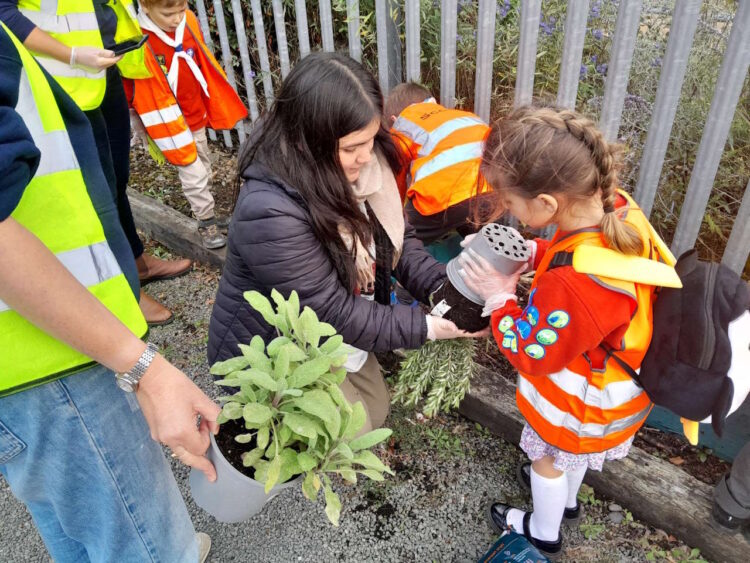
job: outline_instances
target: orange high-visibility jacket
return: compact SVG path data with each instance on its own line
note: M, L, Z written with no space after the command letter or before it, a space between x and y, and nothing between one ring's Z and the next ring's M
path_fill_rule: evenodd
M124 79L130 105L139 115L148 134L170 163L181 166L194 162L197 157L197 152L195 142L165 75L157 60L153 51L148 44L145 50L145 61L152 77L141 79ZM191 34L199 48L195 53L195 57L206 80L209 96L206 102L209 126L214 129L230 129L247 116L247 110L237 94L227 81L226 75L202 39L197 19L191 10L186 10L186 31Z
M393 126L391 131L397 146L411 163L410 170L411 183L406 190L406 196L411 199L416 210L426 216L442 212L452 206L468 199L476 193L480 164L484 141L489 131L489 126L473 113L445 108L431 99L424 102L410 105L400 113ZM481 193L488 188L484 182Z
M536 376L520 373L516 395L518 407L528 423L544 441L562 450L578 454L601 452L615 447L634 435L645 421L652 405L647 395L619 365L616 361L607 356L602 370L594 368L586 354L582 354L559 372L544 376ZM639 368L651 340L652 332L652 306L655 295L655 286L588 274L598 284L629 296L634 300L635 311L617 352L618 356L634 369ZM539 278L547 270L556 252L572 252L580 245L606 246L599 229L584 229L561 237L558 231L541 261L532 284L533 291ZM627 200L625 221L640 232L645 248L642 257L674 265L674 257L660 254L654 241L658 237L635 202L622 191L617 192Z

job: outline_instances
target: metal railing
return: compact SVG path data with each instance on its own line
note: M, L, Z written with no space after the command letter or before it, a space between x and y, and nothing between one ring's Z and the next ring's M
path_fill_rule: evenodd
M750 0L739 0L680 216L671 246L677 255L695 245L750 61ZM647 214L651 213L655 199L701 8L701 0L676 0L651 120L641 160L635 198ZM420 81L420 0L375 0L378 78L384 94L401 79ZM608 139L617 139L642 10L642 0L620 0L605 86L599 125ZM575 107L590 0L570 0L567 4L564 41L557 97L558 106ZM239 52L231 51L221 0L212 0L221 50L221 58L230 83L237 87L231 57L239 55L251 120L256 121L260 112L248 48L245 14L240 0L228 0L233 16ZM490 119L497 0L478 0L478 17L474 111L485 120ZM542 0L522 0L514 105L519 106L532 101ZM440 78L440 102L447 107L454 107L456 90L456 56L457 0L442 0L439 8L441 13ZM737 272L741 272L750 254L750 187L748 183L721 261ZM263 39L256 44L266 105L272 102L274 96L266 32L263 21L261 0L249 0L255 37ZM282 0L265 0L271 4L275 27L275 45L281 77L286 78L291 66ZM360 62L363 52L360 34L360 6L358 0L346 0L346 19L348 34L348 53ZM299 56L305 57L311 50L308 27L306 0L294 0ZM331 0L320 0L318 4L322 42L320 49L331 52L335 48ZM195 0L199 21L209 46L213 48L204 0ZM404 12L405 41L402 47L392 14L393 7ZM245 139L245 126L241 123L236 127L240 141ZM401 72L401 52L405 46L405 72ZM229 133L224 131L224 141L227 146L233 144Z

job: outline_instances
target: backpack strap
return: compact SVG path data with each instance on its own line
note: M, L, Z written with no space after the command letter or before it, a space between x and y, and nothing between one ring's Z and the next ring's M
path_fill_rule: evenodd
M644 387L641 383L639 378L639 374L629 365L621 358L616 354L614 349L606 342L602 342L599 346L601 348L606 352L608 356L612 357L620 366L639 386Z
M566 266L572 266L573 262L573 252L563 251L557 251L553 256L547 268L549 270L559 267Z

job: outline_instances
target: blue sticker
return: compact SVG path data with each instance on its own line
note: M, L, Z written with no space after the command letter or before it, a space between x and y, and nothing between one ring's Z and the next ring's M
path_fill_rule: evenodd
M519 334L522 339L527 339L530 334L532 329L531 325L527 322L523 320L517 320L516 323L516 328Z
M539 312L537 308L533 305L529 305L526 310L525 315L527 321L532 327L537 325L539 317Z
M536 336L536 340L541 344L546 346L554 344L558 340L558 336L554 329L546 328L539 331Z
M508 330L513 327L514 322L512 317L510 315L506 315L499 321L498 326L498 331L503 334Z
M563 310L555 310L548 315L547 319L547 323L551 326L558 329L563 328L567 326L570 320L569 314Z
M511 330L509 330L504 333L504 336L502 342L502 346L507 349L510 349L513 353L517 353L518 347L518 340L516 334Z
M530 344L524 348L524 352L533 359L542 359L545 355L545 349L538 344Z

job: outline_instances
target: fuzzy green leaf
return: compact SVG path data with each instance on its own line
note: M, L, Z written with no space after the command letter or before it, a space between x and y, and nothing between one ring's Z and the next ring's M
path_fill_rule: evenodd
M210 374L222 376L227 375L235 371L243 369L249 366L249 361L243 355L238 357L233 358L223 361L214 363L210 370Z
M290 362L300 362L305 361L308 357L305 351L304 351L295 344L290 342L282 347L288 350Z
M350 483L355 484L357 483L357 479L355 471L351 469L340 469L339 472L343 479Z
M268 345L266 349L269 356L275 357L284 345L288 344L292 341L288 337L284 336L280 336L273 339Z
M319 348L322 353L327 354L331 354L335 352L340 348L343 343L343 336L337 334L328 338Z
M352 407L352 413L347 424L342 437L345 440L349 440L353 439L366 422L366 412L362 403L363 402L356 402Z
M287 314L291 325L294 326L299 317L300 307L299 297L296 291L292 291L287 302Z
M330 359L324 356L310 360L298 366L287 379L288 386L292 388L304 388L315 382L322 375L328 371L330 366Z
M338 445L334 450L335 453L339 453L345 458L349 460L354 460L354 454L351 449L348 445L342 442L338 444Z
M263 424L269 420L273 415L273 411L267 406L257 403L247 403L242 410L242 415L245 420L246 421L252 424Z
M351 441L349 445L354 452L355 452L369 448L385 440L392 434L392 430L387 428L378 428L380 429L373 430Z
M288 413L284 415L283 424L285 425L295 433L308 438L315 438L318 434L317 425L306 415L295 413Z
M327 382L336 385L341 385L346 378L347 373L345 369L341 368L327 372L320 377Z
M335 335L337 331L333 326L328 323L320 322L318 326L318 330L321 337L329 337Z
M263 350L260 351L253 347L241 344L238 345L244 357L248 360L249 364L252 368L259 369L265 371L270 371L272 366L271 361L266 355Z
M257 445L259 449L265 450L268 445L270 438L270 429L269 424L261 427L258 431L257 436Z
M261 459L264 452L264 448L256 448L248 452L242 453L242 462L244 467L249 467L253 466Z
M270 464L267 460L260 459L253 464L256 470L254 476L255 480L261 483L265 483L267 477L268 469Z
M241 418L243 414L243 410L242 406L238 403L234 402L226 403L222 409L222 413L227 419L231 420L235 420Z
M306 498L313 501L317 499L318 491L319 490L314 487L313 482L315 475L314 473L307 473L303 481L302 486L302 491Z
M358 473L364 475L370 479L374 481L378 481L379 482L384 481L384 476L376 470L366 469L363 470L358 470Z
M341 509L341 503L337 494L331 489L330 485L326 484L324 489L325 493L326 506L325 511L329 519L334 526L339 526L339 521Z
M220 380L216 381L216 385L227 387L241 387L242 382L239 378L233 377L229 377L231 378L227 378ZM238 372L233 372L236 373Z
M253 436L253 434L247 433L245 434L240 434L236 435L234 439L236 442L244 444L244 443L248 443L252 440Z
M315 313L310 307L305 307L299 318L298 325L299 336L307 343L312 345L313 347L317 347L320 337L319 322Z
M346 398L338 385L331 384L326 388L329 394L337 405L346 413L351 414L352 410L352 406L346 399Z
M282 392L281 395L284 396L300 397L303 393L303 391L299 389L287 389Z
M292 435L292 430L286 425L282 424L277 430L277 435L279 439L279 442L282 446L288 443Z
M250 369L237 372L237 377L243 381L250 382L269 391L277 391L278 385L276 381L267 372L252 368Z
M252 386L252 384L248 383L243 383L240 387L240 392L239 394L243 400L243 402L258 402L257 396Z
M328 393L319 389L315 389L310 391L305 392L302 397L296 399L292 402L298 408L307 413L315 416L327 423L333 423L336 419L340 419L336 406Z
M318 461L316 457L311 454L307 452L300 452L297 457L297 461L301 469L305 472L310 471L318 465Z
M302 472L302 470L298 462L298 454L292 448L286 448L281 451L279 455L281 459L281 466L279 478L279 483L284 483L292 477Z
M270 493L270 492L273 487L278 481L281 469L281 457L277 455L269 464L264 489L266 494Z
M252 308L259 312L267 323L272 326L276 327L276 320L274 312L270 302L265 296L256 291L248 291L243 294L246 301L250 304Z
M390 469L373 453L367 450L357 452L357 455L353 458L352 463L360 465L368 469L373 469L381 472L385 471L386 472L391 473Z
M220 412L217 416L216 421L219 425L223 424L229 421L231 419L229 419L225 416L223 412Z
M261 353L265 353L265 344L263 338L259 335L255 335L251 340L250 347L257 351Z
M288 349L282 347L279 351L274 362L273 372L275 380L280 380L284 378L288 375L289 371L290 364L289 355Z

